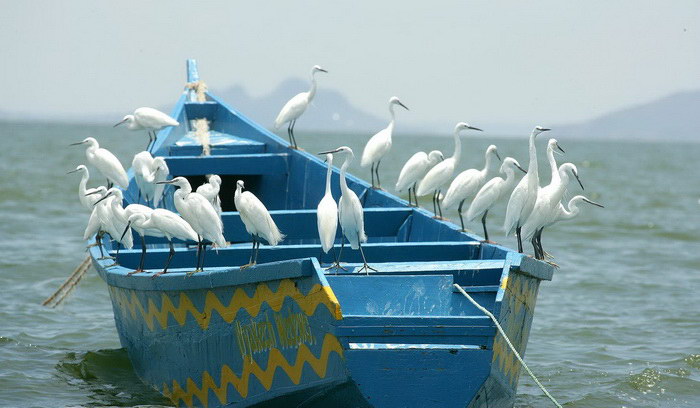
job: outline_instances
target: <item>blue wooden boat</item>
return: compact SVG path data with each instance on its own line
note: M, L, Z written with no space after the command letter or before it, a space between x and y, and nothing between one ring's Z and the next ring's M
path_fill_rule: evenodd
M89 249L95 267L109 287L117 331L139 377L180 406L349 407L512 407L521 367L490 320L453 287L456 283L495 315L520 353L525 352L540 281L552 279L553 268L501 246L481 242L479 237L461 232L451 223L432 219L432 213L407 206L407 202L383 191L374 190L362 180L348 175L348 183L364 203L368 243L363 247L376 273L354 273L362 263L358 251L345 250L341 256L349 271L331 272L323 270L332 259L321 257L314 211L324 192L325 165L317 156L289 148L286 142L207 92L205 101L197 101L193 90L185 89L172 113L181 126L160 131L154 151L165 157L173 176L187 176L196 187L209 173L221 174L224 233L231 247L208 252L205 272L187 276L195 264L194 246L180 241L168 273L152 280L148 273L127 276L138 264L141 247L119 251L118 266L108 267L112 261L99 259L99 247ZM287 238L278 247L261 246L258 265L242 271L238 267L248 261L251 243L232 201L236 179L244 179L246 187L260 197ZM148 237L146 269L160 271L169 252L166 243ZM205 118L211 122L211 156L202 156L202 147L193 135L192 120ZM125 193L125 205L136 201L138 195L134 181ZM188 83L199 80L195 60L188 62ZM337 169L333 179L334 196L339 197ZM114 254L113 246L105 241L104 250ZM172 209L172 190L165 204Z

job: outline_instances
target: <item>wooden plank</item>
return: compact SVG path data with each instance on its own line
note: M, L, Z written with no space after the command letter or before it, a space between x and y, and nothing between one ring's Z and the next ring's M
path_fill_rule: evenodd
M266 154L250 154L206 156L195 157L191 156L169 156L165 158L172 176L189 175L216 174L223 175L278 175L287 173L287 153L268 153Z

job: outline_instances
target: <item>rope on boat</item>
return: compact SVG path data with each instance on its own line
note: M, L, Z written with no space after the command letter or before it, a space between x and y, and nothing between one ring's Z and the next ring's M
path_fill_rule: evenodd
M209 156L211 153L209 123L208 119L195 119L194 122L195 131L195 135L202 147L202 156Z
M517 359L526 371L543 392L553 403L558 408L563 408L545 388L528 367L514 347L494 315L489 311L478 303L458 284L454 284L454 287L458 289L472 304L489 317L490 317L496 326L500 334L502 335L510 349L514 354Z
M54 308L61 304L69 295L88 271L91 264L91 257L88 255L55 292L42 302L42 306L49 306Z

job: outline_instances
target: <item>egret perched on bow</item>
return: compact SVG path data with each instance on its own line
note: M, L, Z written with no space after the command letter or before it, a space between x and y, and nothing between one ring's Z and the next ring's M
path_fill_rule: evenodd
M113 187L108 190L106 194L95 203L95 207L97 210L96 214L99 218L100 230L109 233L112 239L115 241L118 255L120 243L126 248L130 250L133 246L133 237L129 234L123 237L122 233L126 225L126 221L121 212L115 211L116 208L121 209L123 198L122 192L119 188ZM91 231L85 230L85 239L88 239L92 234L87 235ZM117 264L116 260L112 266Z
M84 165L79 165L73 170L68 172L67 174L81 172L82 176L78 190L79 201L87 210L92 211L95 203L105 194L107 189L103 186L100 186L96 188L87 189L87 185L90 176L87 167ZM92 194L98 192L102 193L99 196Z
M394 106L398 105L408 110L408 108L395 96L390 98L389 103L389 109L391 116L391 120L387 127L383 129L370 138L364 149L360 163L363 168L371 165L372 188L381 188L378 169L382 159L391 148L392 144L392 137L395 121L395 117ZM376 186L375 183L375 173L376 175Z
M154 159L150 152L146 151L142 151L135 155L132 161L132 167L134 174L134 178L139 191L138 202L142 196L147 204L151 199L152 201L155 194L155 188L156 186L154 182L155 175L153 171L153 165Z
M482 131L481 129L471 126L464 122L460 122L455 127L453 136L454 138L454 153L451 157L442 161L429 170L426 175L419 184L416 192L417 196L423 196L433 192L433 202L435 218L442 218L442 212L438 198L441 190L449 181L455 169L459 162L461 155L461 143L459 133L463 130L469 129L473 130Z
M411 190L413 190L413 194L415 198L415 206L418 207L418 200L416 194L416 185L426 174L430 169L440 161L445 160L443 155L439 150L434 150L427 154L421 151L414 154L404 165L399 175L395 188L397 192L403 191L403 189L408 188L409 200L409 206L414 206L411 200Z
M98 169L101 174L108 180L108 188L112 186L112 182L124 189L128 188L129 181L125 169L115 155L108 150L100 147L98 142L93 137L89 137L80 142L70 144L73 145L87 145L86 152L86 156L88 163Z
M102 221L107 223L111 223L111 228L108 230L117 232L118 236L122 237L123 226L126 225L130 216L136 213L141 213L149 215L154 210L144 205L138 204L131 204L126 207L123 207L123 194L121 190L113 187L114 188L109 189L106 195L99 200L98 203L109 198L107 202L109 218ZM116 236L110 233L111 236L116 239ZM121 238L116 241L121 242L123 238Z
M272 246L276 246L284 239L284 235L281 233L264 204L250 191L243 191L244 183L242 180L238 180L234 198L234 202L247 231L252 237L252 246L251 256L248 264L241 266L241 270L257 264L257 261L260 239L263 238Z
M163 157L158 156L154 158L152 165L153 178L153 182L155 185L153 200L153 204L154 208L158 207L163 197L165 185L159 182L167 180L170 172L167 163Z
M455 204L459 203L458 210L462 231L465 231L462 209L465 201L475 196L479 190L485 183L494 166L495 159L501 160L495 145L490 145L485 152L485 164L483 170L469 169L464 171L457 175L450 185L442 201L443 208L452 208Z
M208 176L208 182L197 187L196 192L204 196L212 205L216 211L219 216L221 216L222 210L219 196L221 183L222 183L220 176L213 174Z
M359 249L363 260L363 267L359 271L365 270L368 275L369 270L377 271L368 265L361 244L367 241L367 237L364 230L364 215L362 206L356 194L347 186L346 175L347 169L354 158L354 154L351 148L346 146L342 146L334 150L318 154L346 153L346 157L340 171L340 177L341 197L339 201L339 218L341 229L345 238L349 241L351 248L356 250ZM337 260L340 260L344 244L344 238L341 242L341 249Z
M503 162L500 168L500 172L505 174L507 178L494 177L483 185L476 195L467 211L466 217L470 221L474 221L476 218L481 217L485 240L489 241L486 225L486 220L489 210L503 197L511 191L516 182L515 169L527 173L514 158L507 157Z
M142 107L135 110L133 114L124 116L122 120L114 125L114 128L126 122L128 129L133 131L142 130L148 130L149 141L146 150L150 152L151 144L155 144L156 138L156 132L165 127L174 126L179 126L179 122L170 116L156 109L148 107Z
M578 175L577 169L575 165L571 163L564 163L559 168L559 175L558 179L538 191L536 202L529 216L522 227L522 237L525 239L531 239L535 253L536 259L544 259L544 250L540 247L539 242L542 231L556 216L558 212L560 202L568 186L571 176L574 177L583 190L584 188Z
M91 198L91 200L95 200L83 237L83 240L87 240L96 235L96 243L89 246L98 246L101 256L98 260L106 259L103 251L101 238L105 232L107 232L106 226L102 224L101 220L102 218L101 213L109 210L106 207L107 203L102 202L98 204L108 191L103 185L85 194Z
M521 233L521 228L530 214L536 201L539 184L537 157L535 142L537 135L550 129L537 126L533 130L529 138L529 164L526 176L521 179L511 194L507 207L504 228L506 235L510 235L514 230L516 233L519 253L523 252Z
M175 207L183 219L189 223L192 228L198 235L197 262L194 273L203 271L206 245L203 240L208 240L220 248L228 246L223 234L223 224L215 209L207 199L202 195L192 191L191 185L187 179L183 177L175 177L176 178L158 183L162 184L172 184L178 188L173 195L173 199Z
M165 237L168 241L170 250L168 258L162 271L153 275L152 278L165 274L175 253L172 241L173 238L198 242L198 235L186 221L178 215L166 209L156 209L149 214L139 213L133 214L129 217L127 227L124 232L125 235L130 227L135 229L142 237L142 256L138 269L128 274L131 274L143 271L144 260L146 251L145 247L145 243L143 239L144 235Z
M275 129L277 129L284 124L288 122L288 134L291 147L295 149L298 148L294 134L294 128L296 121L305 111L315 96L317 86L315 76L316 72L322 72L327 73L328 71L315 64L311 71L311 87L309 91L300 93L296 95L285 104L275 120L274 125Z
M334 245L338 223L338 207L336 202L332 195L331 184L333 155L329 152L326 156L326 161L328 165L324 196L319 203L317 209L317 225L321 244L323 252L327 254ZM335 267L340 267L338 258L329 269Z

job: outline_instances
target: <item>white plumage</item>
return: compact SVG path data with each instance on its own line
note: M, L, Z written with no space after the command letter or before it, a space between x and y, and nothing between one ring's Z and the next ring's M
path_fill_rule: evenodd
M332 167L333 155L329 153L326 158L328 165L325 189L325 193L318 205L317 210L317 224L321 245L324 253L328 253L334 244L337 231L338 221L338 206L332 195L331 188Z
M75 170L68 172L68 174L79 172L83 173L79 183L78 192L80 204L89 211L92 211L95 203L106 193L107 189L103 186L99 186L96 188L87 189L87 185L90 176L87 167L83 165L78 165ZM94 194L99 191L100 195Z
M500 172L505 174L507 178L495 177L485 183L483 187L479 190L467 211L466 216L469 221L473 221L478 218L481 218L484 231L484 237L488 241L488 235L485 222L489 210L502 198L511 191L516 182L515 169L526 172L515 159L508 157L501 164Z
M147 130L149 135L149 143L146 150L148 150L153 140L154 143L156 137L155 132L165 127L174 126L179 126L179 122L170 116L156 109L148 107L142 107L135 110L133 114L124 116L121 121L114 125L114 127L126 123L128 129L133 131L142 130Z
M106 149L100 147L98 142L93 137L89 137L80 142L71 144L76 145L87 144L86 155L88 163L97 169L108 181L117 185L124 189L128 188L129 183L126 171L116 156Z
M415 196L417 183L420 182L430 169L440 161L444 159L443 155L439 150L434 150L427 154L424 152L417 152L405 163L400 172L395 188L398 193L408 188L409 192L409 205L413 205L411 201L411 188ZM418 205L417 198L415 204Z
M197 187L196 192L200 194L206 198L212 205L220 217L222 210L219 196L220 192L221 182L222 182L220 176L213 174L208 176L208 182Z
M408 108L395 96L389 99L389 108L391 120L387 127L376 133L367 143L364 149L360 163L362 167L372 166L371 170L372 178L372 186L376 188L381 188L378 169L381 161L391 148L392 144L392 138L395 122L395 113L394 108L396 104L408 110ZM377 181L375 186L374 180L375 173Z
M303 114L315 96L317 86L315 76L315 72L327 72L326 70L315 64L311 71L311 87L309 91L300 93L291 98L284 106L276 118L274 124L275 129L279 129L284 123L289 123L288 134L290 140L290 144L293 148L297 148L297 144L294 135L293 131L296 120Z
M264 204L252 193L248 191L243 192L244 184L243 180L238 180L234 198L236 209L239 211L240 217L246 228L246 230L252 237L253 247L249 264L241 266L242 269L256 264L260 238L264 238L270 246L276 246L284 239L284 235L281 233Z
M511 194L507 207L504 228L506 235L510 235L514 231L516 232L519 252L523 252L520 230L533 208L537 197L537 193L539 186L538 168L535 141L537 135L550 129L537 126L532 132L529 138L529 164L526 176L521 179Z
M122 235L127 226L127 221L123 213L124 209L122 207L123 196L122 192L119 188L113 187L108 190L107 194L98 201L95 206L98 210L97 214L100 220L102 230L106 231L115 241L122 244L125 248L130 249L133 247L133 239L131 234ZM105 204L101 205L103 201Z
M154 192L153 203L154 208L158 206L162 199L165 186L162 182L167 180L169 176L169 169L165 160L163 157L155 157L152 163L153 182L155 186Z
M454 139L454 153L451 157L442 161L429 170L418 186L416 192L417 196L423 196L433 192L434 215L442 217L441 209L437 198L443 186L449 182L460 159L461 155L461 143L459 134L461 130L469 129L481 131L481 129L471 126L464 122L460 122L455 127L453 135Z
M153 200L155 193L156 184L155 183L155 175L153 171L153 165L154 159L150 152L146 151L142 151L135 155L132 161L132 168L134 173L134 177L141 196L147 202Z

